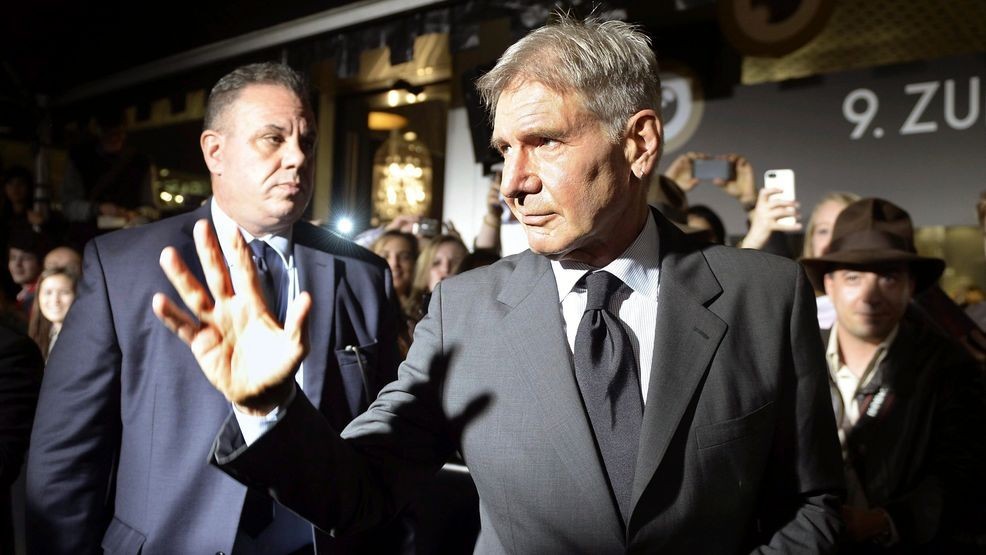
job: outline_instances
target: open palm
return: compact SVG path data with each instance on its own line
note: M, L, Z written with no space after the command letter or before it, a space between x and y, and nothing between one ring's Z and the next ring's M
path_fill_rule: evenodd
M193 354L207 378L224 396L247 413L265 414L284 401L293 389L293 376L306 353L304 322L311 305L310 297L305 292L298 296L288 308L283 329L266 306L249 250L238 230L229 239L234 251L229 254L232 271L226 266L218 240L207 221L202 220L196 223L194 234L196 248L208 287L208 291L193 275L175 249L168 247L161 252L160 264L189 311L183 310L164 294L158 292L153 299L153 309L158 318L191 348Z

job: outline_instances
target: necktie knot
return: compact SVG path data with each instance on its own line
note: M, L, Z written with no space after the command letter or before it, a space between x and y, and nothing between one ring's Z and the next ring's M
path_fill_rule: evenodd
M269 271L268 265L266 261L268 255L267 251L270 250L270 246L265 242L259 239L254 239L249 244L255 264L260 272L265 272Z
M288 283L288 278L285 266L278 252L267 243L259 239L254 239L249 244L257 270L259 282L268 307L274 315L278 317L279 321L283 322L286 310L288 295L287 289Z
M596 271L586 275L585 280L587 292L587 299L586 310L604 310L608 308L609 302L612 296L620 287L623 283L617 276L605 271Z

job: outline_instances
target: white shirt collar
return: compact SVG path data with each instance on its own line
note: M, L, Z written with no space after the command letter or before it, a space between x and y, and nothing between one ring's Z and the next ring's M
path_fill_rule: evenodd
M900 324L898 323L878 346L868 365L866 370L860 380L860 386L864 386L868 384L873 375L875 370L886 356L899 331ZM825 355L830 375L835 379L844 366L845 366L840 354L838 338L838 324L837 322L832 325Z
M238 228L247 243L257 238L267 243L279 254L287 267L289 264L292 251L292 226L287 227L283 234L270 234L259 237L255 237L240 226L229 216L222 209L213 197L210 208L213 221L219 239L220 247L229 265L231 258L228 254L233 249L228 240L230 230L234 227Z
M649 214L644 227L630 246L618 257L602 269L612 273L637 293L655 301L658 297L659 273L660 260L658 231L653 215ZM576 262L551 260L551 264L559 294L559 301L563 300L573 289L578 282L588 271L595 270L592 266Z

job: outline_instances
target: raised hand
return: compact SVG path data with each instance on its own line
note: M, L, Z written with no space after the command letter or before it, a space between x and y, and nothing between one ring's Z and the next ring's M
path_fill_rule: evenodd
M714 184L729 195L735 198L748 210L757 200L756 183L752 165L743 157L736 154L729 154L719 157L725 159L733 165L735 170L733 179L729 180L714 179Z
M194 229L195 245L208 287L208 292L186 266L174 248L164 248L160 258L161 267L190 312L183 310L162 293L155 294L152 305L155 315L173 332L188 345L210 383L244 413L262 415L286 401L294 387L293 377L307 351L303 325L311 305L310 295L303 292L288 306L283 329L267 308L248 247L238 231L234 229L229 241L233 248L229 255L232 271L227 267L217 238L207 220L199 220Z
M772 197L783 190L776 188L763 188L760 192L754 209L749 212L750 228L746 236L739 244L740 248L762 249L769 239L770 235L775 231L786 232L794 232L801 231L802 226L797 220L800 216L799 208L800 204L796 201L783 200ZM789 218L795 218L791 222Z
M699 159L710 159L708 155L696 152L688 152L677 157L668 167L664 173L664 175L673 180L683 191L687 192L691 190L699 183L698 179L694 177L693 166L694 160Z

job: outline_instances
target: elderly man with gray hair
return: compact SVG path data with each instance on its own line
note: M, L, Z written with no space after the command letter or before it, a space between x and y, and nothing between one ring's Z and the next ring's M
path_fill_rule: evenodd
M301 301L289 311L284 331L267 319L247 320L238 306L263 313L262 297L248 265L237 265L231 279L245 286L233 295L223 288L227 271L210 240L199 244L216 306L204 304L205 287L165 259L163 267L201 328L164 300L156 307L163 321L190 344L208 380L233 402L277 417L264 434L246 441L232 419L219 431L211 461L239 481L261 487L322 530L339 535L357 531L395 513L456 449L468 464L480 496L481 531L475 550L484 553L646 553L829 552L835 549L843 478L811 288L799 266L778 257L696 242L646 205L647 187L662 146L657 62L647 37L630 24L563 18L515 43L478 83L495 119L492 143L505 157L501 191L526 232L531 250L440 283L396 379L340 434L290 385L304 346L300 333L308 307ZM245 245L236 242L236 257L248 257ZM279 345L256 355L256 344Z

